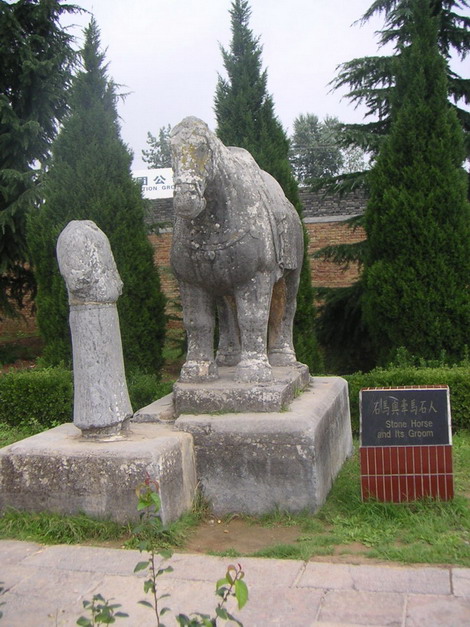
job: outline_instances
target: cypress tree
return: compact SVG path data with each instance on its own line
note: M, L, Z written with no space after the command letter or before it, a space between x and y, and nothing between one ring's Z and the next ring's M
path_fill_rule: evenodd
M344 125L340 138L341 145L362 148L376 157L390 130L392 118L392 102L395 118L399 103L396 96L397 86L397 70L400 66L400 56L409 44L413 33L413 0L375 0L360 21L364 23L378 13L384 13L385 25L380 34L379 46L395 41L395 49L393 55L359 58L342 64L337 77L332 83L335 88L350 87L348 97L353 104L367 106L366 123ZM364 370L375 366L374 353L362 310L365 287L361 277L353 286L345 288L321 288L318 293L324 304L320 310L318 329L319 339L334 367L344 371ZM452 50L464 58L470 48L470 18L457 12L469 6L467 0L428 0L423 8L435 21L437 29L438 51L443 61L449 58ZM368 253L368 240L351 244L331 245L318 252L317 256L346 268L350 263L357 264L361 273ZM321 187L340 193L362 187L369 192L369 172L362 171L337 176L323 181ZM460 98L469 99L469 82L452 72L446 63L447 84L448 96L456 102ZM451 104L466 134L467 155L470 151L470 114L463 109ZM354 229L365 225L365 216L357 216L349 220L349 226Z
M221 49L227 80L219 76L215 98L215 109L218 136L225 145L242 147L249 151L262 169L268 172L279 182L286 196L292 202L300 216L302 211L296 182L292 172L289 160L289 142L285 132L274 111L273 99L267 92L267 71L262 69L261 55L262 49L257 38L249 27L251 11L247 0L234 0L230 9L232 38L229 50ZM310 370L318 371L320 362L315 333L314 293L311 281L310 266L307 252L308 237L304 227L305 251L298 296L294 330L294 342L298 359L309 366Z
M368 245L364 274L363 313L379 361L385 362L396 348L404 346L414 355L427 359L434 358L444 349L451 358L459 357L470 338L470 206L466 200L467 188L466 175L461 166L465 156L463 133L456 116L447 99L446 65L439 51L436 18L429 15L428 0L414 0L410 5L412 17L408 24L409 39L397 61L397 78L390 133L385 142L370 176L371 194L365 217Z
M25 296L35 291L34 277L30 267L30 256L26 240L26 215L40 200L40 169L47 163L51 144L57 133L57 128L67 109L67 94L75 56L70 35L60 26L60 17L65 13L72 13L79 8L53 0L20 0L14 3L0 0L0 182L0 313L8 315L15 315L9 296L21 307Z
M116 105L117 96L113 82L108 78L96 22L93 18L85 33L85 42L81 54L83 68L73 79L70 101L70 111L53 146L51 166L45 182L45 203L29 218L28 231L38 284L37 311L40 331L45 341L45 359L52 364L62 361L69 363L71 354L68 323L68 309L64 282L59 273L55 253L57 236L70 220L92 219L109 238L119 273L124 283L123 292L118 301L124 356L127 368L156 373L162 365L162 348L165 326L164 303L157 272L153 262L153 252L145 231L143 218L144 212L140 189L130 176L131 156L120 135Z

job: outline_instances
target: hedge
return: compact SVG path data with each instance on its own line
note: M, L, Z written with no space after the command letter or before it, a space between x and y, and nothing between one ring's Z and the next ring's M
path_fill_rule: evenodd
M390 387L414 385L448 385L450 389L450 396L452 423L453 430L470 429L470 367L446 367L428 368L408 367L404 368L376 369L366 373L357 373L343 376L349 383L349 395L353 433L359 434L359 393L361 388L372 387Z
M71 371L61 367L51 367L41 369L10 371L0 376L0 423L5 423L12 426L41 426L48 428L64 423L73 421L73 384ZM161 383L156 375L138 374L133 374L128 383L129 394L134 411L150 403L171 391L172 383Z
M42 369L10 371L0 377L0 422L13 426L41 425L48 428L72 420L73 394L72 376L71 372L59 367Z
M0 422L14 426L41 425L47 428L72 420L73 394L72 373L67 369L56 367L50 368L8 372L0 376ZM451 367L421 368L411 367L376 369L366 373L358 373L343 376L348 382L352 425L354 433L359 434L359 393L361 388L370 387L390 387L408 385L448 385L450 389L451 408L453 429L470 429L470 367ZM158 376L135 374L128 381L129 394L134 411L171 391L172 383L158 381Z

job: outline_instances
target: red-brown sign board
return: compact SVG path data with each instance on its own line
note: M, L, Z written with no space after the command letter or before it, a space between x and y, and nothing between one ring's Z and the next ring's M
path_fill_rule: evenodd
M360 391L360 414L361 436L360 456L361 474L361 488L363 500L374 499L385 502L405 502L427 497L449 500L453 498L452 445L450 404L448 386L406 386L393 388L367 388Z

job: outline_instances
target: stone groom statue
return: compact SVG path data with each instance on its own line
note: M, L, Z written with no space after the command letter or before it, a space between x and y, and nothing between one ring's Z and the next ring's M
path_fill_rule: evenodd
M225 147L201 120L190 116L173 128L170 138L175 189L174 201L175 221L170 263L180 285L184 324L188 337L187 361L182 367L180 381L198 382L217 378L217 364L236 366L236 380L253 384L272 380L272 366L288 366L296 363L292 335L297 293L303 254L303 232L299 216L273 177L261 170L248 152L242 148ZM215 361L213 343L216 307L218 314L220 338Z
M118 314L116 304L122 290L122 285L107 236L91 221L71 221L58 237L57 254L60 271L66 283L69 297L70 313L69 317L73 351L74 393L74 424L81 429L84 436L100 438L118 435L124 430L132 414L125 376Z

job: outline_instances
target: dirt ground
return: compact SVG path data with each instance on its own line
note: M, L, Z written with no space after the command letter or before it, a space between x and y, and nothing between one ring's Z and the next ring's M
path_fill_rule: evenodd
M300 527L292 526L262 527L240 518L234 518L227 522L211 518L201 524L188 540L182 550L191 553L208 553L215 552L219 553L233 550L241 554L249 555L278 544L294 544L302 533ZM323 556L316 556L312 559L318 561L359 564L366 563L378 563L378 561L367 557L368 547L359 543L353 543L346 545L336 545L333 555Z

